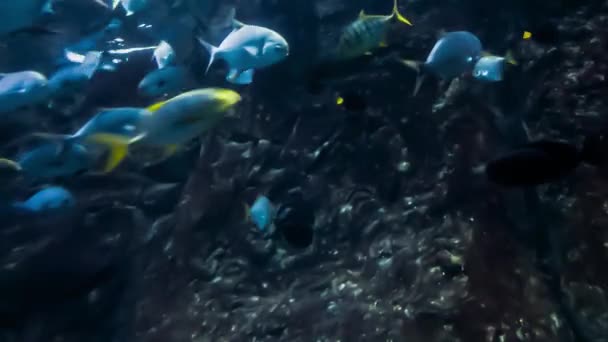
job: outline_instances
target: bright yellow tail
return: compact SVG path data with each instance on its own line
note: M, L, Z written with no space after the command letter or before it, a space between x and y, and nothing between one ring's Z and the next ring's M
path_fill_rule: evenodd
M128 147L132 140L131 138L113 134L100 133L89 136L86 140L90 142L102 145L108 148L109 154L103 169L104 172L109 172L116 168L120 163L126 156L128 152Z
M398 5L398 0L394 0L393 13L393 14L399 21L411 26L413 26L413 24L399 12Z

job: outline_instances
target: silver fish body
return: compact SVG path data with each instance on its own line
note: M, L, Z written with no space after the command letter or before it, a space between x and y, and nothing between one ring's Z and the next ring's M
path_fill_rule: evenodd
M289 53L289 45L285 39L278 33L268 28L252 25L245 25L239 29L234 31L226 37L219 47L214 47L202 40L199 40L211 54L208 67L217 59L223 59L228 65L230 70L226 78L228 82L239 84L248 84L252 82L254 70L272 65L286 58Z
M198 136L203 132L216 125L226 114L229 109L241 99L237 93L229 90L213 88L205 88L186 92L165 102L156 110L142 119L141 129L146 135L138 142L147 145L160 146L169 145L180 145Z
M484 56L479 59L475 65L472 74L475 79L486 82L498 82L503 80L504 70L506 61L504 57L494 56Z
M85 138L90 135L102 133L115 134L133 137L140 133L138 128L142 118L149 114L145 109L136 107L118 107L104 110L98 113L81 127L72 137L77 138Z
M35 71L24 71L0 75L0 113L6 113L15 111L28 106L37 105L44 102L49 99L51 92L48 86L48 82L45 76Z

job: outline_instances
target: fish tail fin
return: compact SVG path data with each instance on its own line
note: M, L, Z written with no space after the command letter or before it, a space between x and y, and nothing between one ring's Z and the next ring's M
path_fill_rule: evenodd
M97 144L102 145L108 148L109 152L108 156L103 169L105 173L109 172L116 168L126 156L128 152L128 146L134 141L131 138L113 134L100 133L92 135L86 138L86 141Z
M394 0L393 10L392 15L397 18L397 20L401 22L410 26L413 26L413 24L399 12L398 5L398 0Z
M413 96L416 96L422 84L426 77L426 75L423 68L424 64L418 61L409 60L405 60L399 59L399 63L400 62L407 67L411 69L416 71L417 75L416 81L413 93Z
M200 38L198 39L202 46L206 49L209 54L210 55L208 64L206 69L205 74L207 74L211 66L215 60L218 49L218 48L212 45L204 40Z
M415 85L412 95L413 96L415 97L419 91L423 83L426 78L426 74L418 74Z
M507 63L512 65L517 66L518 64L517 59L516 61L511 50L508 50L505 56L504 55L505 60Z

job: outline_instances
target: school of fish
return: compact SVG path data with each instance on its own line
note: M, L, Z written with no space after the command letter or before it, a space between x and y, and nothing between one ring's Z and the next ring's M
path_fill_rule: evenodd
M177 21L169 26L161 20L137 26L143 30L148 30L156 44L142 47L125 47L119 35L126 21L142 16L147 18L162 5L168 12L186 6L189 2L157 0L82 0L81 4L111 13L109 22L81 39L62 47L61 54L51 70L32 69L0 71L0 122L9 125L27 113L45 107L61 112L65 98L86 97L86 88L98 71L120 74L116 60L142 52L149 55L156 68L138 79L135 91L150 102L145 106L118 105L108 108L101 108L73 132L30 132L24 138L38 142L30 148L0 159L0 173L2 178L22 182L49 184L58 179L88 172L107 173L115 171L133 148L143 146L160 151L163 158L168 158L188 143L212 129L233 113L242 99L233 88L253 83L258 70L270 69L290 56L290 42L273 28L246 24L235 19L235 10L227 11L227 18L208 30L214 34L189 36L183 32L193 32L186 24ZM466 31L438 32L438 38L425 60L399 59L400 63L417 73L417 80L413 87L413 95L417 94L426 78L430 76L443 80L466 77L485 83L502 81L508 65L518 65L510 53L500 56L485 51L482 42L474 33ZM362 10L358 17L344 27L333 51L328 51L327 64L339 65L371 55L391 44L388 37L395 25L406 27L413 26L413 22L402 14L398 1L394 0L391 14L371 15ZM62 34L61 30L48 25L60 0L22 0L0 2L0 41L26 37L33 40ZM578 157L578 149L556 143L536 143L512 154L489 163L486 172L490 180L505 185L534 185L546 181L541 175L529 180L518 171L521 163L527 163L554 151L571 150L572 160L563 167L569 171L585 159ZM45 210L72 206L75 200L65 188L47 187L23 202L15 198L2 206L2 210L16 210L35 213ZM246 211L245 217L264 233L270 230L278 208L265 196L260 193L257 199ZM196 76L204 78L214 68L220 68L219 61L226 67L225 83L202 88L197 85ZM357 92L346 92L337 97L336 104L353 111L365 111L365 103ZM200 63L193 63L190 50L198 50L208 57ZM118 48L100 48L98 43L110 40L117 44ZM525 32L522 39L530 39L533 33ZM217 40L217 36L227 27L229 31ZM198 66L193 75L192 65Z

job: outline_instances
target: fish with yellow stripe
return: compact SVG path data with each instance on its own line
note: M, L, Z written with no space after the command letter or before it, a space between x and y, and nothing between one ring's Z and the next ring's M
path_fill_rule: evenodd
M340 38L337 49L336 54L337 59L347 59L357 57L367 53L374 49L382 46L386 46L385 40L391 23L395 20L411 26L413 24L399 12L398 5L398 0L394 0L393 10L390 15L368 15L362 10L357 19L345 28Z
M166 158L177 151L179 147L215 126L242 99L237 92L228 89L218 88L204 88L189 91L165 101L150 105L138 124L137 131L141 133L134 137L126 135L105 133L93 134L87 137L88 143L101 144L108 148L109 154L104 167L104 171L109 172L119 165L126 156L130 145L137 144L154 147L164 148Z

